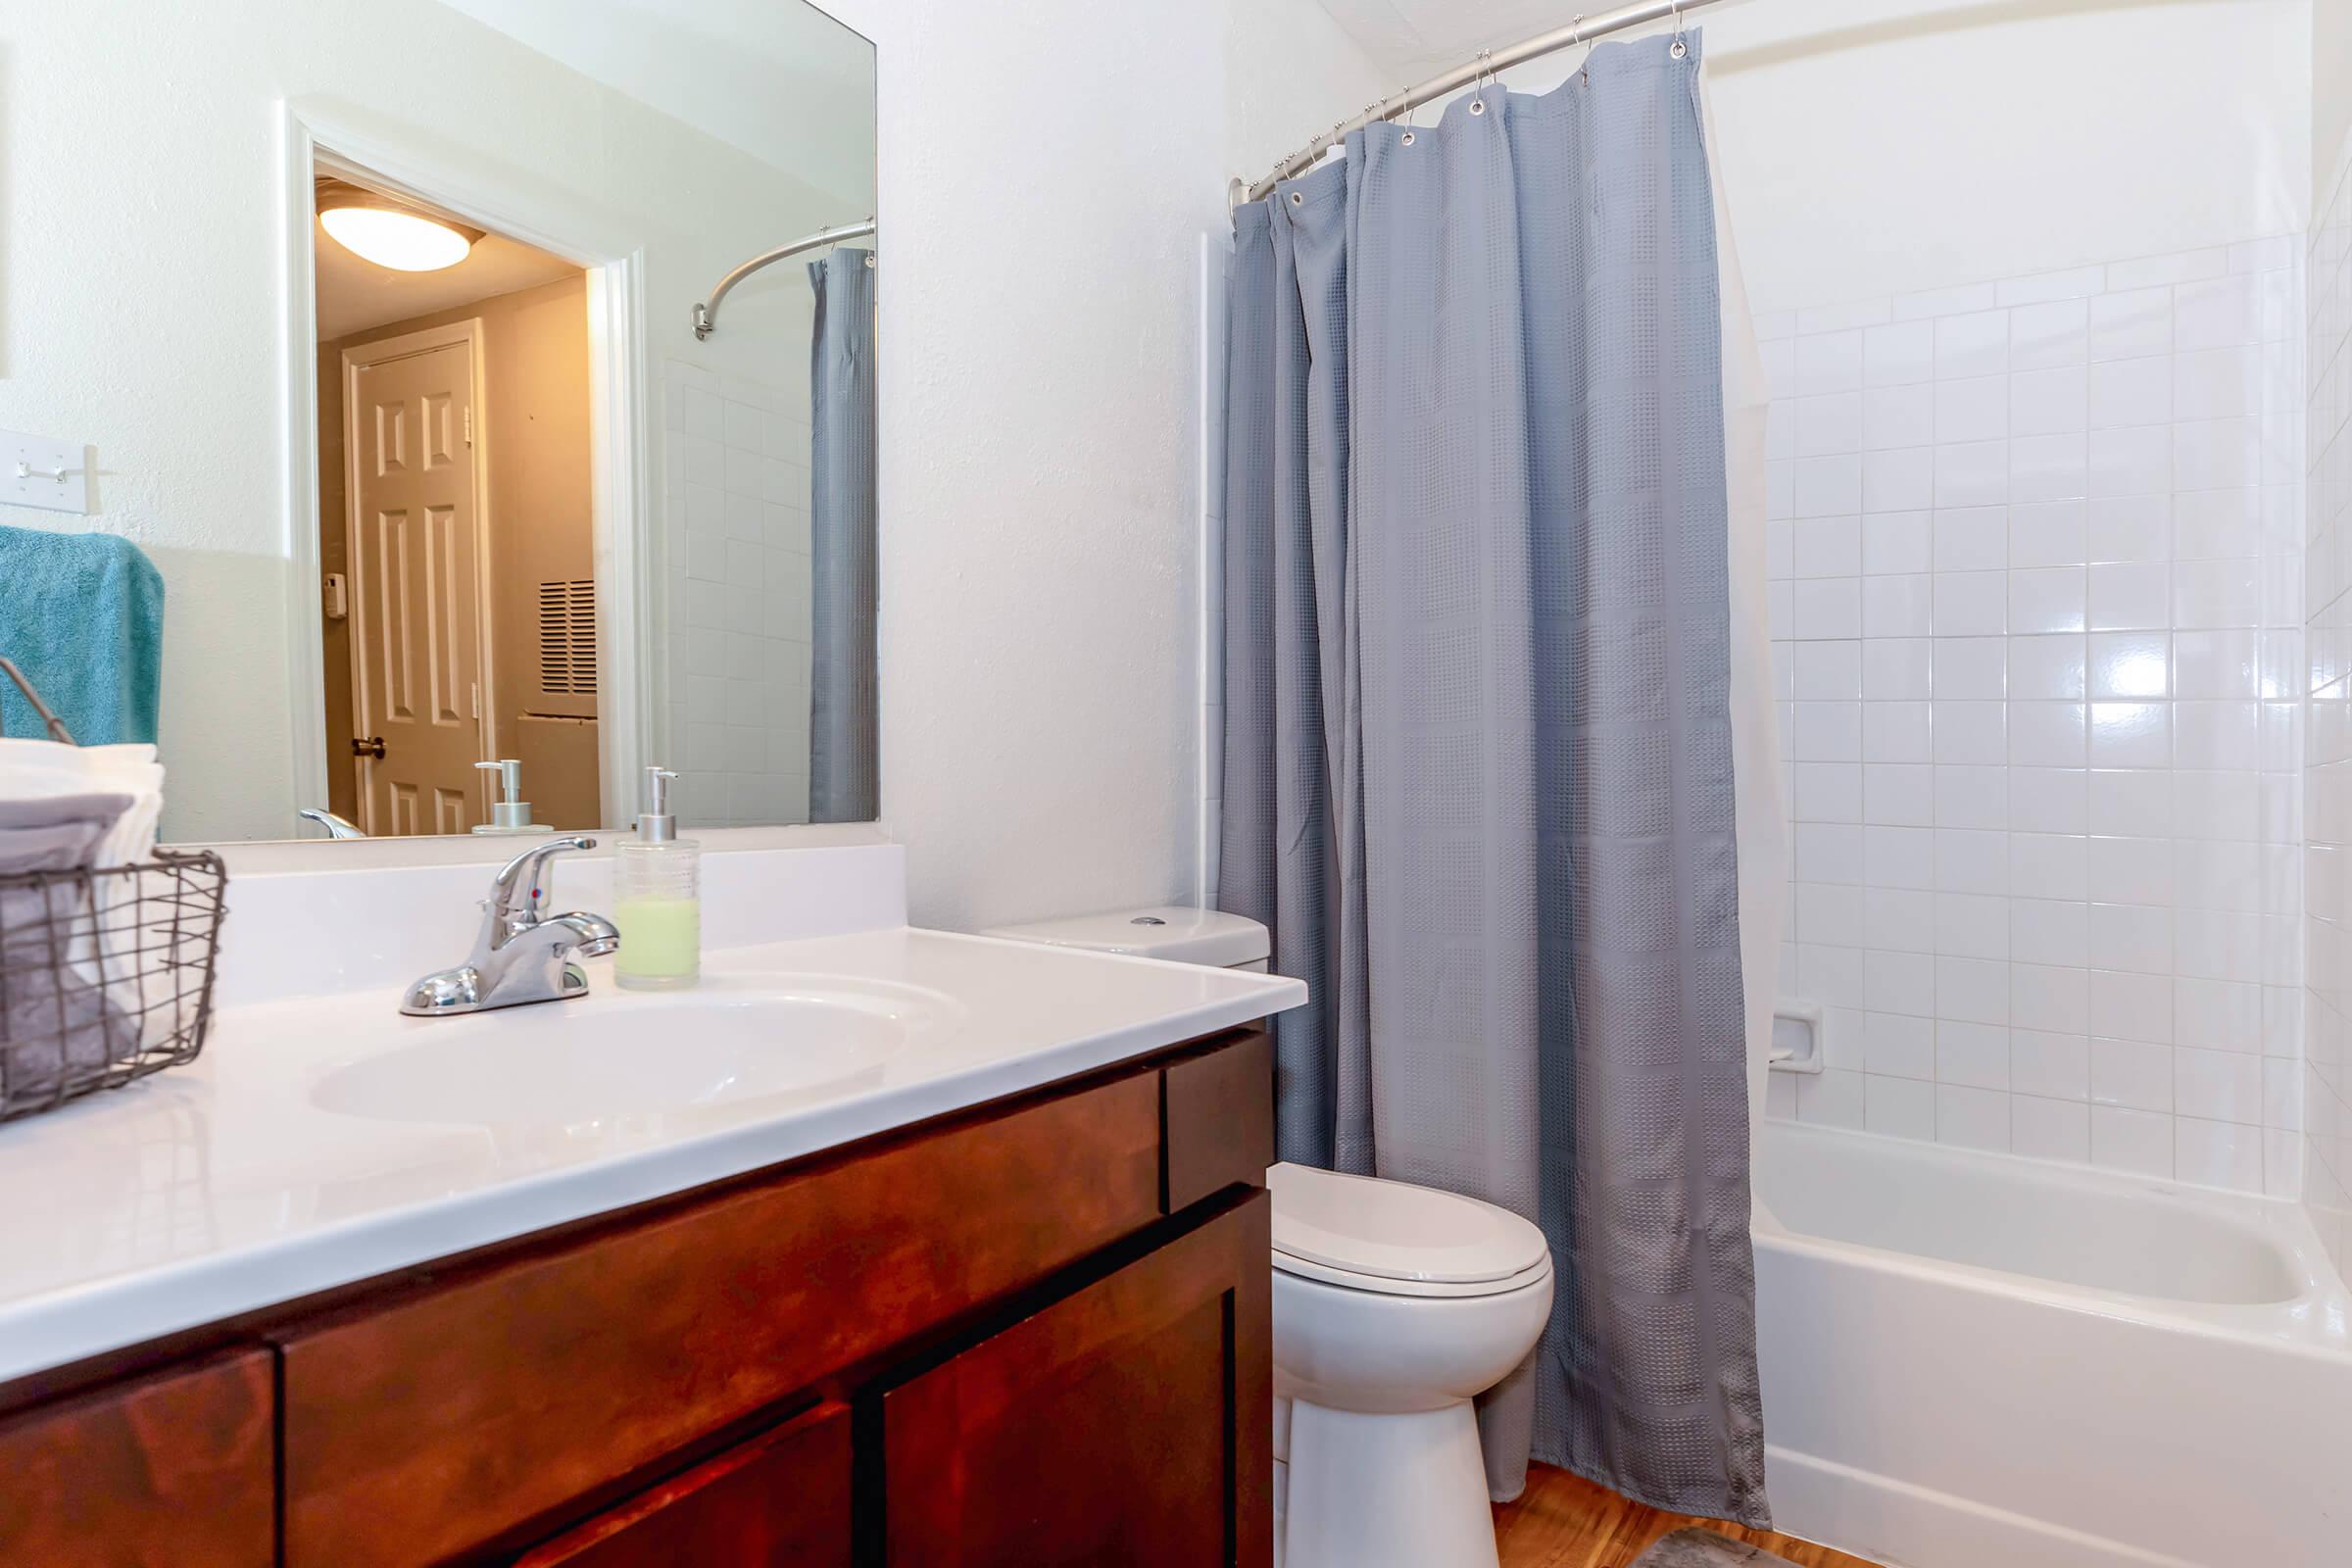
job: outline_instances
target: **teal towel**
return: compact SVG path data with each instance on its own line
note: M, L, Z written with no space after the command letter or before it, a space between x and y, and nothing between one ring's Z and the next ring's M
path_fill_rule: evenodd
M79 744L153 743L157 740L164 605L162 576L143 552L124 538L99 533L67 534L0 526L0 657L12 659ZM5 676L0 676L0 736L46 738L45 726Z

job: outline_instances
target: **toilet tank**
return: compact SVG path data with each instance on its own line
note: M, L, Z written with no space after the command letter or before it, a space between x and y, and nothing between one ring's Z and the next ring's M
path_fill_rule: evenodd
M1063 917L988 929L979 934L1144 957L1259 972L1268 971L1269 934L1262 924L1243 916L1188 906L1149 906Z

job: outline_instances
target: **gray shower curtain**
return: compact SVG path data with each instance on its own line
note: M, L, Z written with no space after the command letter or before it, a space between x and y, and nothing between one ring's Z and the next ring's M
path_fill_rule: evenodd
M1314 1001L1278 1024L1282 1157L1468 1192L1536 1219L1550 1241L1558 1279L1552 1317L1538 1351L1480 1410L1493 1491L1515 1495L1532 1452L1660 1507L1766 1523L1749 1232L1748 1124L1730 716L1725 450L1716 244L1692 34L1679 60L1664 37L1594 49L1585 71L1548 95L1457 98L1437 126L1377 125L1348 137L1346 155L1237 213L1227 365L1225 722L1221 904L1274 928L1276 969L1310 981Z
M811 352L811 663L808 821L864 822L878 818L876 659L876 476L873 270L869 250L837 247L807 269L816 300Z

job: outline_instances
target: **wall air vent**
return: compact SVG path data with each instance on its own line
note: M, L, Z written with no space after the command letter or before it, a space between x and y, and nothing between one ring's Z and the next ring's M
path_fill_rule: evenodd
M594 580L549 580L540 583L538 612L540 685L545 694L594 696L598 688L596 606Z

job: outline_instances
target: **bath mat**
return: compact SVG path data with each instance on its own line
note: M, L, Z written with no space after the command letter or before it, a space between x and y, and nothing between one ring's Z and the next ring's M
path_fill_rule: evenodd
M1660 1539L1635 1559L1630 1568L1771 1568L1771 1564L1793 1568L1786 1558L1704 1529L1687 1528L1676 1531Z

